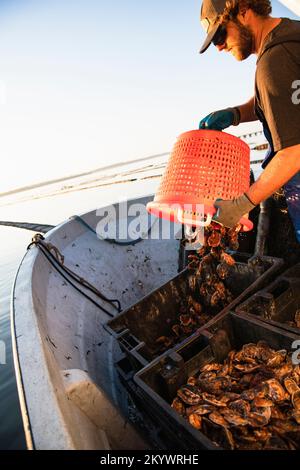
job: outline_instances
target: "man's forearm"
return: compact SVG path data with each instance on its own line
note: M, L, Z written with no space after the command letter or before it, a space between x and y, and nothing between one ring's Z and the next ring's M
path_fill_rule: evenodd
M296 145L279 151L271 161L255 183L250 187L246 194L252 202L256 205L258 204L270 196L277 190L290 180L300 169L300 145Z
M241 116L241 119L239 123L256 121L258 119L255 113L255 99L253 96L247 103L237 106L240 112Z

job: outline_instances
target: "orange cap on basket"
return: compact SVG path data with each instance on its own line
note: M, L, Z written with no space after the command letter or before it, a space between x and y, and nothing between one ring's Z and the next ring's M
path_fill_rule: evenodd
M213 203L218 199L228 200L239 196L249 189L250 179L250 149L248 145L237 137L224 132L212 130L193 130L180 135L173 149L158 190L153 201L147 204L147 210L156 216L184 224L196 226L208 225L216 211ZM252 222L245 215L240 221L244 231L252 230L253 226Z

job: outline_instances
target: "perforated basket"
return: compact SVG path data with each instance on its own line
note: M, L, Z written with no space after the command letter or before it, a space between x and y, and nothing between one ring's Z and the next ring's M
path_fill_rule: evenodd
M147 205L147 210L151 213L163 218L173 221L197 226L202 225L208 225L216 211L213 203L218 199L232 199L241 195L249 188L250 168L250 150L247 144L238 138L224 132L209 130L193 130L180 135L174 147L154 200ZM243 217L240 222L245 231L253 228L252 222L247 217Z

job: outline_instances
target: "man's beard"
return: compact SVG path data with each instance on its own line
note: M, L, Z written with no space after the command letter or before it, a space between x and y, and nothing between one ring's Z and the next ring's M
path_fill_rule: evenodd
M236 49L236 52L235 57L238 61L242 61L246 59L253 53L254 37L252 30L248 27L243 25L237 18L235 21L239 31L239 45Z

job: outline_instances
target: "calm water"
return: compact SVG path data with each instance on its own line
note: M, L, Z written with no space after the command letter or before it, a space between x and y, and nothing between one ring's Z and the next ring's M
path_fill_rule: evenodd
M22 449L26 448L20 411L14 371L10 330L10 296L14 278L20 262L33 235L30 231L0 226L0 341L5 341L6 351L6 365L0 365L0 449ZM0 197L0 221L12 221L31 222L55 225L75 214L81 214L88 211L116 201L152 193L157 188L158 180L136 181L131 183L121 184L101 189L97 188L33 200L21 202L12 200L4 201Z
M0 322L0 340L5 342L6 350L6 365L0 365L0 449L21 449L25 448L25 443L21 418L20 414L18 398L13 365L11 341L10 340L10 321L9 317L10 295L11 288L17 267L24 253L24 247L30 238L30 232L23 231L9 228L0 228ZM13 243L5 243L7 239L13 240Z

